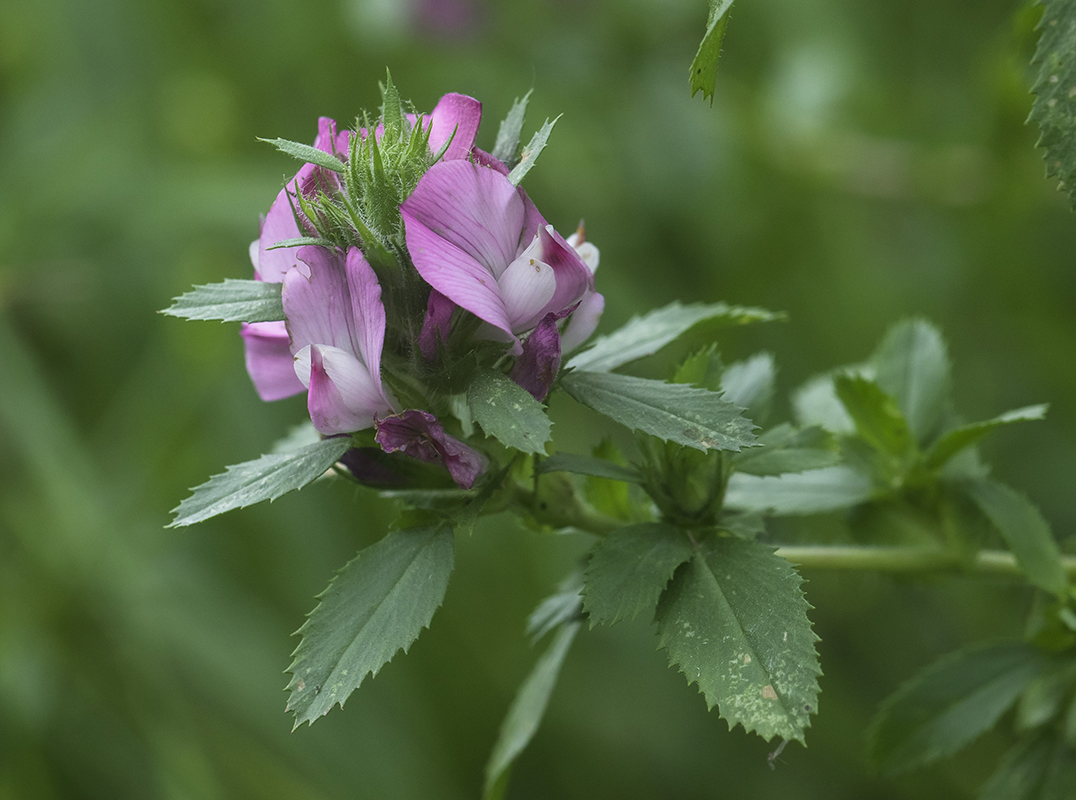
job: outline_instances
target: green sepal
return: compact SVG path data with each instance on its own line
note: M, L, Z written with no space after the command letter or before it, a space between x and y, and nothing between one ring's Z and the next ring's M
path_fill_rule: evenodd
M553 127L560 118L560 114L551 121L547 119L540 129L533 135L529 143L523 148L519 162L508 174L508 179L515 187L519 184L534 165L537 158L545 147Z
M304 246L336 247L334 243L328 239L316 237L298 237L279 241L266 248L267 251Z
M526 93L522 98L516 98L512 107L506 117L500 124L494 146L491 155L512 169L518 162L516 157L518 149L527 106L533 90Z
M274 139L266 139L258 137L258 140L274 145L278 150L302 161L339 173L345 170L346 164L335 156L312 146L280 138Z

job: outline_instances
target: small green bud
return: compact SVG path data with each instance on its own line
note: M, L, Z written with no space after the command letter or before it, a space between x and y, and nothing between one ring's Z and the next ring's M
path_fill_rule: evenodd
M645 435L638 435L636 444L643 456L644 488L667 519L677 524L695 527L704 527L716 524L723 502L728 479L731 472L722 452L714 450L705 452Z

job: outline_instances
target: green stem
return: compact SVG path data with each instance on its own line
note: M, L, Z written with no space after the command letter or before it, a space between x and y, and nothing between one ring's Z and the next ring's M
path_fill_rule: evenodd
M849 546L786 546L778 548L777 554L805 569L853 570L901 573L960 572L975 574L1019 577L1024 574L1010 552L995 550L980 550L970 562L960 560L945 551L928 547ZM1062 556L1062 564L1069 577L1076 577L1076 556Z

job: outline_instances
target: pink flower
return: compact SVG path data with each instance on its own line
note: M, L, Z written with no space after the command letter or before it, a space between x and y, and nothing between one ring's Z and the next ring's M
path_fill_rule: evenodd
M418 272L439 294L488 323L494 336L512 342L514 355L523 352L519 334L534 328L546 314L564 312L594 290L593 274L570 245L541 216L523 190L516 187L498 170L458 159L433 165L401 207L408 251Z

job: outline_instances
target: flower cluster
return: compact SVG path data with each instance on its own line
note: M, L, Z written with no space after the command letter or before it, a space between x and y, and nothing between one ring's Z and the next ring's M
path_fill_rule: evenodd
M509 166L474 145L481 117L481 104L471 97L448 93L428 115L405 113L390 82L381 119L340 131L333 119L321 118L313 148L326 155L306 163L279 193L250 249L256 280L281 284L285 321L243 324L247 369L262 400L271 401L305 392L311 421L322 436L333 436L374 429L371 446L445 467L456 485L469 489L488 463L484 456L445 429L464 437L464 426L452 415L453 400L477 368L499 368L539 400L544 400L557 377L562 353L582 343L594 330L605 304L593 281L599 254L580 229L565 239L541 215L524 190L511 180Z

